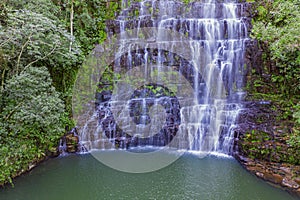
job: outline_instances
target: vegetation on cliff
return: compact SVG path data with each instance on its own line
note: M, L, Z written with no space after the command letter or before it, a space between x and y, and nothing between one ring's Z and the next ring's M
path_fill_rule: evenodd
M300 17L300 1L291 1L275 0L273 1L263 0L255 3L255 11L253 21L252 37L258 41L259 52L256 59L261 59L263 65L254 65L248 77L248 88L249 94L248 99L253 100L268 101L268 117L263 119L257 117L255 121L258 124L267 123L269 128L263 128L260 130L252 130L245 134L241 142L242 152L253 158L278 162L285 162L295 164L300 164L300 156L299 152L300 146L300 39L299 35L300 29L299 25Z

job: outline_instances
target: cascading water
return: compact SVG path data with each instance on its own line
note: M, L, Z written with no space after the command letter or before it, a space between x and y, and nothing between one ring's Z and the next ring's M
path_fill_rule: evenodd
M119 49L115 49L115 58L113 63L105 72L113 71L110 78L116 80L116 71L124 69L121 75L125 75L130 81L134 81L133 77L143 80L130 87L120 81L108 81L107 77L101 77L99 83L99 90L96 94L96 110L81 129L80 144L83 149L106 149L108 144L112 144L112 148L124 148L149 145L158 146L163 146L174 140L175 146L180 149L185 148L198 151L232 153L234 135L235 121L242 107L240 103L244 94L242 90L245 44L248 39L247 34L246 18L243 16L244 4L236 1L222 1L206 0L187 3L171 0L144 0L140 2L122 0L122 11L116 19L109 22L107 27L108 35L121 34ZM153 27L157 30L152 39L150 35L142 47L135 44L136 38L143 29ZM135 30L136 35L122 34L131 30ZM183 85L187 83L191 86L187 90ZM166 30L179 34L175 37ZM167 47L161 42L167 39ZM147 34L151 35L152 29L148 29ZM154 49L152 43L156 44Z

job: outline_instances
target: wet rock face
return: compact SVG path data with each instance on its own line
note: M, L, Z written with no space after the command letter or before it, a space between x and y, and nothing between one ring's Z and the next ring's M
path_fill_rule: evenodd
M162 86L154 84L149 84L136 89L132 95L129 101L129 117L131 117L133 122L137 125L144 127L151 123L152 117L150 111L153 106L158 105L162 106L164 110L161 114L165 114L166 118L161 129L156 133L152 136L139 137L134 135L130 135L123 130L118 126L111 110L110 104L100 104L98 108L99 122L102 126L106 136L112 140L117 148L126 148L141 145L141 146L148 145L160 146L164 146L171 142L175 136L178 130L181 121L180 116L180 105L178 99L166 88Z
M161 65L169 67L168 72L183 75L193 89L195 102L190 103L191 108L186 110L191 118L182 125L182 130L187 136L189 131L197 139L189 144L191 149L231 152L232 144L231 126L235 124L235 120L239 106L235 108L224 108L228 102L233 104L239 102L243 95L244 54L245 44L248 39L251 13L250 5L242 1L194 1L189 3L175 0L160 1L156 0L143 0L123 3L122 8L114 20L107 21L107 29L108 37L115 36L126 43L120 42L120 49L127 49L119 52L118 45L115 49L121 58L115 58L114 62L108 67L107 74L116 72L122 75L136 66L143 65ZM121 125L114 120L113 111L114 107L109 102L114 87L113 76L101 76L99 83L99 88L96 95L96 109L98 109L99 124L103 127L106 137L120 148L138 144L145 144L164 145L170 141L176 133L181 120L178 113L176 98L172 97L165 97L163 101L159 103L165 111L166 116L165 125L152 139L131 136L126 133ZM156 97L150 95L152 98L146 98L144 112L141 100L131 99L129 118L137 125L148 125L152 122L149 112ZM216 116L217 123L213 123L214 114L218 111L200 113L204 107L217 107L221 114ZM140 37L145 39L145 46L136 45L134 41ZM146 31L147 35L141 30L145 27L150 27L158 31ZM172 47L165 45L161 41L171 43ZM167 108L166 104L172 104L171 109ZM180 52L177 56L171 51ZM183 90L189 90L183 87L177 87ZM172 36L168 32L177 33ZM135 130L128 133L136 134ZM139 88L134 88L138 94ZM222 126L219 132L219 122ZM156 47L155 43L161 44ZM121 32L125 34L116 35ZM216 133L214 137L209 136ZM165 47L169 51L163 50Z
M281 109L276 103L269 101L249 101L244 103L244 108L240 113L238 121L238 127L236 130L237 139L235 156L244 167L258 177L277 185L300 196L299 183L297 182L300 176L300 167L299 169L300 157L299 150L294 150L286 142L289 134L291 133L291 124L288 122L279 121ZM247 85L250 90L248 91L259 91L262 93L268 93L269 91L264 87L258 87L254 85L253 77L258 76L266 80L270 80L271 76L263 69L265 65L262 58L263 53L256 40L248 40L247 44L245 60L247 68L247 74L244 80L248 81ZM252 16L252 11L248 9L249 16ZM250 92L247 98L252 99ZM255 74L250 73L255 69ZM297 165L288 164L286 163L294 163Z
M206 29L205 25L201 23L195 23L194 19L201 19L208 20L213 18L220 22L220 26L219 31L223 38L228 39L228 31L233 24L231 20L234 18L242 19L238 29L236 31L239 35L240 38L246 38L249 34L250 29L251 31L252 4L243 1L235 3L235 13L230 13L228 5L224 4L224 1L217 1L217 3L206 4L204 5L202 1L200 2L196 1L188 4L178 1L143 1L141 2L131 2L130 6L124 9L120 12L115 20L108 20L106 23L107 31L108 35L118 34L123 31L132 29L148 27L159 27L173 30L188 36L193 39L206 39L205 33ZM216 25L212 21L212 26ZM194 30L198 29L197 34ZM167 15L167 19L165 19Z
M56 157L60 155L59 148L57 147L53 147L49 149L46 155L50 157Z
M65 137L67 147L66 151L69 153L73 153L77 152L78 144L79 141L78 136L76 136L72 133L68 134Z
M300 176L300 172L299 165L283 164L289 162L299 163L299 154L297 151L293 151L287 143L286 144L287 137L291 131L290 124L284 124L277 119L280 114L280 106L276 105L276 103L269 101L249 101L244 103L244 108L240 113L238 121L238 126L236 130L237 142L235 143L236 157L245 168L257 176L267 181L277 185L287 190L300 195L297 181ZM254 92L254 83L252 82L251 71L255 70L257 74L266 79L270 78L268 74L264 74L262 55L263 52L258 48L259 45L257 41L253 40L248 40L247 44L245 60L247 68L247 75L244 80L248 80L247 86ZM251 93L247 95L251 100ZM273 108L277 108L275 113Z
M129 110L130 110L129 114L133 119L136 124L142 124L147 125L151 123L151 117L149 111L152 106L156 103L164 107L165 111L167 114L166 126L171 127L174 125L179 127L180 123L180 106L178 101L175 95L170 94L170 91L161 86L155 85L147 85L135 90L134 94L130 97L133 99L129 102ZM154 99L158 99L157 103Z
M289 136L292 131L291 127L293 127L291 123L280 120L280 116L279 109L275 112L273 108L277 106L275 103L263 101L258 102L249 102L245 103L245 109L241 111L239 116L238 123L238 128L236 129L238 140L236 144L238 153L242 155L247 156L254 158L271 162L300 164L300 155L297 148L289 145L288 142Z
M154 83L146 85L142 85L140 88L136 88L128 101L129 109L129 116L127 116L127 122L132 121L137 125L146 126L151 123L150 109L155 105L160 105L164 109L161 114L166 115L166 119L162 121L163 125L161 129L156 131L152 137L137 137L129 134L118 125L113 115L114 114L112 110L114 106L111 105L112 92L115 87L115 78L118 72L120 72L120 77L136 66L145 65L148 61L156 65L159 60L166 65L170 66L170 70L165 73L167 77L177 72L184 76L185 78L190 84L192 88L198 88L197 93L199 101L202 100L206 93L207 88L204 80L199 72L197 73L193 66L188 61L176 54L165 50L151 49L140 49L138 50L133 50L130 54L126 53L115 60L113 64L107 68L107 72L105 71L99 82L99 90L96 94L96 108L99 120L99 123L103 128L105 135L114 143L117 148L126 148L139 145L145 145L164 146L170 143L176 135L181 122L180 115L180 109L181 107L177 98L168 87L171 87L173 83L171 83L166 87ZM145 53L149 54L148 59L144 59L144 55ZM199 80L195 81L195 76L197 76ZM110 73L110 71L114 71L116 73ZM182 88L183 93L186 88ZM135 77L138 81L139 76ZM157 59L159 55L161 59ZM177 89L177 85L173 87Z
M245 109L240 112L238 122L239 126L236 130L238 138L236 145L236 152L235 156L244 167L258 177L263 179L268 182L275 184L295 194L300 195L299 191L300 166L298 165L287 164L287 162L293 161L297 163L297 152L292 153L291 150L292 150L286 142L286 137L290 132L289 126L282 126L281 122L277 120L278 113L271 109L275 105L271 102L263 101L249 102L244 103Z

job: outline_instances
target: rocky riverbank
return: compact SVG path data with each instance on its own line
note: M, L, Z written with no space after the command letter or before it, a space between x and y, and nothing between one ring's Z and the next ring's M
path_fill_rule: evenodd
M298 165L294 165L286 163L280 163L272 162L257 160L241 156L241 155L236 154L235 157L242 165L244 167L250 172L260 178L275 186L280 187L294 195L296 195L300 197L300 166Z
M287 120L279 120L278 115L280 115L280 109L276 110L276 113L273 109L279 106L271 102L256 101L258 102L247 102L245 105L245 109L241 112L239 120L239 128L237 131L236 150L235 157L248 171L260 178L291 193L300 197L300 161L299 148L290 144L289 139L293 131L293 125Z

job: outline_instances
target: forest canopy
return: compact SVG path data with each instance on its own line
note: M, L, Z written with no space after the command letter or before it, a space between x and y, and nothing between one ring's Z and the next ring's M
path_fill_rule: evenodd
M30 165L42 159L51 151L57 148L60 137L64 135L68 128L74 126L71 116L71 102L73 85L80 65L96 44L101 43L105 38L105 18L116 10L105 12L106 5L99 0L91 0L87 1L77 0L28 0L24 1L14 0L5 0L0 2L0 172L0 185L7 182L12 182L11 178L28 169Z

